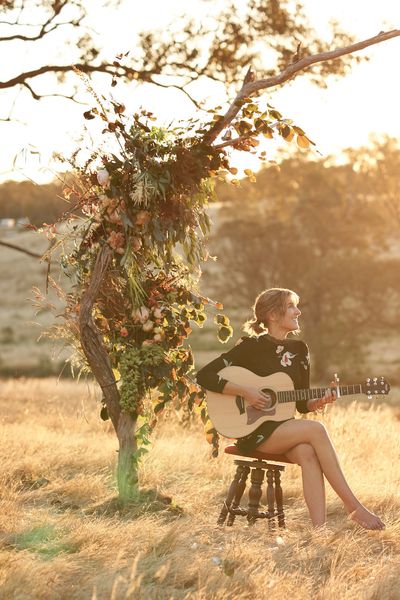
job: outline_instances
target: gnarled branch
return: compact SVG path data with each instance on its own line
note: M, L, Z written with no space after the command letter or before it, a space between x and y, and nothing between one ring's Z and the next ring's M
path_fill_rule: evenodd
M371 38L340 48L331 51L319 53L315 55L304 57L290 65L279 74L269 78L246 82L246 80L223 118L216 122L212 128L204 137L204 141L210 145L227 126L228 126L238 113L242 105L244 99L253 95L260 90L275 87L287 81L314 64L336 59L344 55L352 53L395 37L400 36L400 30L396 29L388 32L381 32L377 35Z

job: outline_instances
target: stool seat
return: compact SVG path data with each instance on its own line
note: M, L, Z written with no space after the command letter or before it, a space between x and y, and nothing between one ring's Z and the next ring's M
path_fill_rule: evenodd
M243 457L253 458L261 460L271 461L283 463L294 464L285 454L278 454L266 453L255 450L251 452L244 453L240 451L236 445L230 445L225 448L224 452L227 454Z

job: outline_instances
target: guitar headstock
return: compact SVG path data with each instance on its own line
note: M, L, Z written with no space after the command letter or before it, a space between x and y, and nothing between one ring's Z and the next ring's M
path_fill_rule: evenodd
M372 378L368 378L361 384L362 392L367 395L370 400L374 395L387 395L390 390L390 385L384 377L377 378L376 376Z

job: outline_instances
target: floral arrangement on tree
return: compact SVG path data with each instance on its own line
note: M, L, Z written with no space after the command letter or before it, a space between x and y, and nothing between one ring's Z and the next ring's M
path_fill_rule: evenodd
M75 178L65 186L64 195L72 206L60 220L62 227L54 224L45 228L53 244L45 258L61 247L61 266L74 284L66 294L65 323L57 329L56 334L65 336L77 351L81 365L91 370L103 389L102 419L110 416L120 441L120 461L123 435L119 433L121 413L134 425L135 442L126 453L125 472L134 466L158 417L172 400L188 401L190 409L196 404L204 422L208 441L214 445L213 454L218 454L218 436L207 416L203 392L193 381L193 355L187 340L194 324L201 327L206 319L206 305L219 311L223 306L201 295L197 288L202 262L209 258L204 239L211 227L206 207L213 198L215 177L228 177L237 186L236 169L230 167L227 146L256 154L260 134L270 139L277 133L288 142L295 138L300 147L308 147L310 142L302 130L284 118L269 104L264 112L252 98L241 99L234 118L227 122L223 142L212 144L224 117L215 109L208 124L192 121L182 127L158 128L152 114L144 110L128 118L124 105L113 101L107 105L91 90L97 101L95 107L83 114L87 120L98 119L103 125L107 150L96 149L82 165L77 151L71 160ZM220 342L226 342L233 333L227 316L215 314ZM112 373L110 382L105 384L101 364ZM99 278L97 272L103 259L106 265ZM256 180L251 170L244 170L251 181ZM266 160L265 152L260 152L259 159ZM89 341L83 339L89 327ZM136 426L140 416L142 426Z

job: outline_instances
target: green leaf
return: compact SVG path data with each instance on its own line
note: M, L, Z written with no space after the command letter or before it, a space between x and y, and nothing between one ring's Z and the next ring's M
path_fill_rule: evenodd
M165 403L164 401L160 401L154 408L154 413L157 415L163 411L165 407Z
M305 149L309 148L310 144L310 142L306 136L304 135L298 135L297 138L297 143L298 147Z
M104 421L108 420L110 418L108 412L107 407L105 406L103 406L100 412L100 418Z
M252 125L249 123L243 120L236 125L235 126L235 127L240 134L240 135L244 135L251 131L252 129Z
M216 314L214 318L214 322L220 325L227 326L229 326L230 320L229 322L229 318L226 315L222 314Z
M221 326L219 330L217 336L218 334L218 338L222 343L226 343L228 340L233 334L233 328L230 326Z
M273 109L269 111L270 116L275 119L277 120L281 120L282 118L282 116L280 112L274 109Z

